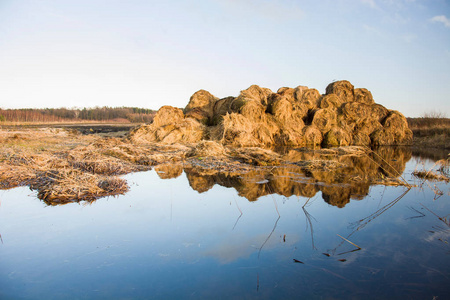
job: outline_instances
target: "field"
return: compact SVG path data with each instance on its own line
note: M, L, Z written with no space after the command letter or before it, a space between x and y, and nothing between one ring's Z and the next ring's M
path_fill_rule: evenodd
M441 117L423 117L419 118L407 118L408 124L410 128L413 132L413 146L428 149L437 149L435 148L450 150L450 119Z

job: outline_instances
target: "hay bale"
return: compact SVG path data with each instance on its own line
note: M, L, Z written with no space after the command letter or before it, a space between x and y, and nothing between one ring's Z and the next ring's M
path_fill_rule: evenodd
M354 87L350 82L346 80L341 80L343 81L337 81L329 84L326 88L326 94L335 94L340 98L341 98L342 102L353 102L354 100Z
M168 106L163 106L157 113L152 124L139 127L132 131L130 133L128 137L135 143L150 142L159 142L167 144L180 143L194 143L199 141L206 137L206 130L205 125L192 118L184 118L184 115L181 109Z
M318 109L318 110L314 112L313 118L311 124L315 126L317 128L323 133L325 133L329 131L332 127L336 125L337 121L336 111L329 109Z
M308 125L310 126L305 126L302 131L305 140L305 144L308 145L312 146L316 146L321 144L323 139L323 136L321 132L317 127L313 125Z
M388 115L382 124L385 131L390 132L386 135L392 135L394 140L393 141L394 144L398 145L411 144L413 135L411 130L409 129L407 121L405 117L400 112L396 111L390 111Z
M240 109L246 102L251 101L256 101L260 103L265 106L267 106L267 100L268 96L272 94L272 91L269 89L260 87L257 85L253 85L251 86L245 90L241 91L239 96L232 102L231 107L233 112L238 112Z
M357 88L355 89L354 90L354 101L360 103L371 105L375 103L372 95L371 92L364 88Z
M371 114L371 116L380 122L381 124L382 123L389 113L388 109L383 106L384 105L378 104L374 104L370 106Z
M365 134L369 136L371 134L375 131L381 129L383 126L376 120L370 117L365 117L367 118L362 118L360 121L356 122L353 130L354 134L360 133Z
M339 109L343 103L340 97L339 97L335 94L329 94L327 95L326 95L321 98L319 107L325 109L331 109L337 111L338 107Z
M275 137L276 143L282 145L304 145L305 143L303 135L302 130L304 126L303 118L307 113L306 109L301 110L302 107L297 106L296 104L283 97L280 98L270 105L270 111L273 115L280 129L278 133Z
M370 135L371 140L371 144L374 146L387 145L394 145L395 143L395 139L393 131L389 129L383 128L378 130L377 130Z
M357 122L345 118L342 114L338 114L337 117L337 126L342 128L348 132L354 132L354 129L357 123Z
M283 98L291 102L294 102L296 98L295 97L296 90L293 88L283 87L279 89L278 88L277 94L279 94Z
M172 124L160 127L156 129L155 135L156 137L155 142L159 142L167 144L182 143L195 143L201 141L205 137L206 133L205 126L196 120L194 119L188 118L177 124Z
M296 95L297 102L301 105L306 107L308 110L312 110L318 108L319 103L321 96L318 90L314 89L299 89Z
M403 130L409 127L406 119L403 114L397 111L393 111L389 111L388 115L382 123L383 127L388 128L397 128Z
M223 121L219 126L219 130L216 130L212 139L220 141L224 144L239 146L256 146L261 145L257 138L252 135L253 131L256 127L254 122L252 122L242 115L237 113L232 113L224 116Z
M198 108L199 108L206 111L207 112L211 115L213 110L214 105L218 98L212 95L212 94L205 90L199 90L192 95L188 104L184 109L185 113L186 113L193 109Z
M348 132L341 128L336 126L333 126L323 137L322 146L327 147L332 147L347 146L352 144L352 137L349 132Z
M214 114L214 108L215 102L219 99L207 91L203 90L199 90L191 96L188 104L184 110L186 117L191 117L206 125L212 118Z
M152 124L154 128L171 124L174 124L180 122L184 119L184 114L182 110L181 109L170 106L162 106L158 111L155 116Z
M307 86L300 86L300 85L296 87L295 90L294 96L296 101L301 101L304 93L309 89Z
M214 126L219 124L223 119L223 115L224 116L229 113L232 113L231 105L235 99L236 98L231 96L229 97L223 98L216 101L213 108L213 116L210 123Z
M256 101L248 101L241 106L239 111L242 115L255 122L260 122L264 121L264 119L266 107L261 104L260 102Z
M345 119L351 122L359 122L359 120L367 118L371 118L375 120L377 118L373 116L373 111L371 106L363 103L353 102L347 102L349 103L344 103L341 108L340 113L341 114L343 115Z
M193 109L186 113L185 116L187 118L191 118L196 120L201 123L205 125L207 125L209 124L211 119L208 117L208 113L203 110L200 108L193 108Z

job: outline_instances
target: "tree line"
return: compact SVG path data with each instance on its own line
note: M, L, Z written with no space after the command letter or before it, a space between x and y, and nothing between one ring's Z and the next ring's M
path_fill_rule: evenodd
M65 122L88 121L128 121L134 123L150 123L153 119L153 117L156 112L154 110L135 107L96 107L94 108L84 108L80 109L76 108L72 109L64 108L27 109L0 109L0 122Z

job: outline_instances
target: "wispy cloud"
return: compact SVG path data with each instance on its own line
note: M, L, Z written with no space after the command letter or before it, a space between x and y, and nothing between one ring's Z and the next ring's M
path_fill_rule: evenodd
M450 21L447 17L443 15L438 15L440 16L434 16L434 17L430 19L430 21L435 22L439 22L444 24L446 28L447 27L450 27Z

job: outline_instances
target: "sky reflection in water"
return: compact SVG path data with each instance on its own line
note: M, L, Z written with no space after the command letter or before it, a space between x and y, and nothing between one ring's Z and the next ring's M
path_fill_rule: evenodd
M340 195L357 190L358 185L340 182L343 175L337 175L327 184L310 174L295 177L297 184L282 185L274 180L277 176L258 173L260 177L239 176L216 182L214 176L202 177L191 169L173 179L159 179L168 176L167 169L126 175L131 187L130 193L116 198L104 198L90 204L76 203L58 206L48 206L37 198L27 187L0 192L0 232L2 239L0 246L0 299L123 298L328 298L393 298L444 299L450 291L448 284L450 276L450 228L434 214L448 218L450 211L448 183L435 185L445 194L438 198L428 186L412 189L403 196L407 188L363 185L364 192L349 193L349 202L325 202L324 199L340 199ZM414 181L410 175L419 160L406 156L400 168L407 180ZM300 196L299 184L310 183L310 198ZM329 188L328 197L324 197L324 186ZM282 193L272 194L277 186Z

